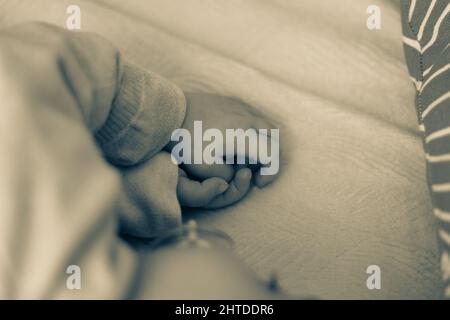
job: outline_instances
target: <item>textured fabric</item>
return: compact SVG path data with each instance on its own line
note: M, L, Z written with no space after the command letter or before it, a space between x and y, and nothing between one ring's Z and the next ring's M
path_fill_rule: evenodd
M0 90L2 116L0 120L0 145L2 149L0 160L0 292L0 298L128 298L135 277L140 258L117 237L118 220L117 210L133 207L133 221L144 221L150 226L154 220L159 232L180 222L180 209L176 200L177 167L172 164L167 153L157 153L168 141L168 132L178 127L183 120L185 109L184 97L179 89L157 76L129 65L123 65L116 49L103 39L93 35L69 32L46 24L28 24L0 30ZM81 290L70 290L66 287L67 269L72 264L81 269ZM115 163L137 165L135 170L121 168L123 175L123 188L119 170L106 162L104 157ZM127 188L139 191L136 199ZM132 234L139 230L131 229L128 223L126 231ZM119 212L121 220L126 221L127 216ZM153 188L145 188L150 183Z
M436 299L440 277L435 223L425 179L425 161L414 108L414 88L408 79L401 39L400 1L384 0L346 0L334 1L300 0L229 0L225 1L181 0L76 0L82 11L82 30L95 32L112 41L128 59L173 81L186 90L207 92L236 97L275 117L281 125L284 145L281 176L273 185L261 190L255 189L238 205L214 212L200 210L195 217L200 225L221 229L234 237L236 254L262 277L268 277L275 270L278 274L281 287L295 294L313 295L325 298L390 299ZM40 20L64 26L66 8L74 2L70 0L0 0L0 26L8 26L31 20ZM374 263L382 268L382 290L367 290L365 269ZM366 29L368 5L379 5L382 17L382 30Z
M435 215L437 219L439 228L438 233L442 245L441 266L442 274L445 285L445 297L450 299L450 174L450 4L448 0L404 0L402 18L404 34L403 40L408 68L416 88L416 108L420 129L423 134L427 163L429 188L431 192Z
M125 192L122 195L117 208L120 214L120 220L121 232L127 235L131 235L137 237L153 237L171 228L175 227L181 223L181 217L180 208L175 191L178 178L178 172L177 167L172 164L170 154L165 152L160 152L147 161L139 165L124 169L122 173Z
M116 97L109 117L104 125L95 136L106 156L112 163L124 166L133 165L148 159L161 150L170 139L172 131L180 125L184 119L185 98L181 90L156 74L125 64L120 89Z

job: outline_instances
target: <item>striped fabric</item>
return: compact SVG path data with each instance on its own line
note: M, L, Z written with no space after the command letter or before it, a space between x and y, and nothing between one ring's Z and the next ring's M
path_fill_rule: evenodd
M403 40L406 59L411 78L416 88L416 107L420 130L422 130L427 162L428 174L428 181L435 214L438 222L438 235L442 246L441 267L444 284L444 296L450 299L450 0L402 0L402 9Z

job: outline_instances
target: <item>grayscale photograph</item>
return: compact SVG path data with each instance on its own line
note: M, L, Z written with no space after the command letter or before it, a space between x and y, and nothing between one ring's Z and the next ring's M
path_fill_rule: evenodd
M146 308L162 311L161 319L213 318L222 315L244 315L278 319L298 301L355 300L439 300L450 298L450 0L0 0L0 291L0 300L128 300L149 302Z

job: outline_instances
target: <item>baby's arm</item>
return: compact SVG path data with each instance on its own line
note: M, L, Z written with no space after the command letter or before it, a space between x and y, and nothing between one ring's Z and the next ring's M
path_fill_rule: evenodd
M181 221L181 212L176 199L177 195L181 205L186 206L216 208L229 205L241 199L249 191L252 175L256 185L263 186L275 177L261 177L257 172L253 173L247 168L241 168L237 173L232 165L188 165L182 166L188 175L181 173L178 178L178 170L170 161L169 157L162 154L156 159L152 159L168 142L173 131L181 126L192 132L193 121L201 120L206 128L216 128L221 130L237 128L271 128L270 124L247 105L231 99L209 95L187 94L187 108L185 96L179 88L155 74L132 65L123 63L118 51L107 41L93 34L71 32L46 24L30 24L11 29L14 39L27 38L34 33L38 39L43 29L50 36L42 41L42 48L59 57L58 73L65 82L70 95L76 98L76 108L68 109L74 118L79 118L94 135L95 139L106 159L122 171L124 191L118 206L125 232L143 236L148 236L176 225ZM48 70L32 70L43 65L32 65L27 72L46 74Z
M135 126L123 126L122 119L129 119L130 123L140 119L126 115L116 119L112 106L122 101L117 91L123 81L120 60L116 50L103 39L90 35L70 32L44 24L27 24L0 31L0 95L2 99L2 110L0 144L3 149L0 186L2 201L0 242L2 246L2 260L0 264L0 283L4 284L0 291L0 297L22 299L82 298L113 299L126 297L138 273L139 256L117 238L116 200L122 189L117 168L113 168L102 158L93 138L108 123L112 124L108 133L117 132L111 143L122 141L122 129L128 128L130 134L137 136ZM82 290L69 290L66 271L69 266L78 267L82 272ZM141 161L166 141L145 142L149 148L146 153L138 145L139 154L132 153L129 162ZM123 154L128 155L133 146L123 145L125 152L114 153L105 141L103 152L106 156L123 160ZM173 179L173 193L176 187L177 167L172 165ZM184 110L175 103L167 109ZM139 97L130 97L129 101L139 101ZM135 92L130 88L127 97ZM168 165L171 158L166 153ZM142 110L142 103L135 110ZM174 121L173 127L180 125Z
M69 31L43 23L32 23L1 30L2 58L9 62L4 73L18 79L14 83L20 83L21 97L34 107L35 112L50 112L49 117L61 117L89 133L103 155L122 176L122 192L120 199L115 207L119 214L122 230L137 235L149 236L177 225L181 222L181 210L177 200L176 193L178 178L178 168L171 161L167 153L158 154L169 141L171 133L182 124L185 114L185 98L181 90L174 85L155 74L123 62L117 49L104 39L93 34ZM57 138L66 141L68 149L79 137L73 137L68 133L62 132ZM85 159L82 153L75 161L88 165L90 160ZM30 51L36 52L31 60L27 55ZM36 39L32 44L28 39Z

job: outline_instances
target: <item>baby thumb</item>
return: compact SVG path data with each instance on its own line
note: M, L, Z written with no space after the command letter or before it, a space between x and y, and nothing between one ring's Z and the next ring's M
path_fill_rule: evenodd
M214 177L204 180L201 184L201 189L198 194L200 198L200 201L202 207L212 201L215 197L223 193L229 188L229 184L225 180L221 178Z
M195 181L190 179L186 177L180 176L178 185L177 189L178 197L180 204L185 206L192 207L201 207L207 204L211 201L217 196L225 192L229 187L229 185L224 179L215 177L207 179L201 182Z

